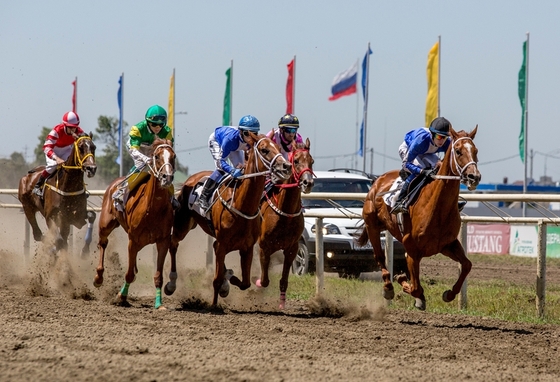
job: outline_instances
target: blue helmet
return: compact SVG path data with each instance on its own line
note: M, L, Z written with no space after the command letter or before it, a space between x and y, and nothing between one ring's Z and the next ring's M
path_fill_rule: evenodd
M257 118L251 115L245 115L240 119L239 126L239 130L247 130L256 133L258 133L260 129L260 124Z

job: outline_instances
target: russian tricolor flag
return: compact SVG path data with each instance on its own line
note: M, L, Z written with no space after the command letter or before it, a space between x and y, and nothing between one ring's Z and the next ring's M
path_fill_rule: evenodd
M358 62L356 61L353 66L346 70L340 73L334 78L331 89L332 96L328 98L331 102L339 98L344 96L353 94L357 92L357 82Z

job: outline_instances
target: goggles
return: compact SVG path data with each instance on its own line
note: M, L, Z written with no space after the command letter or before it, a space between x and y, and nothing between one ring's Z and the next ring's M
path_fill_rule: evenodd
M150 117L148 119L154 122L158 122L165 123L167 118L163 115L158 115Z
M285 133L292 134L298 133L297 132L298 129L294 127L284 127L283 129Z
M438 140L446 139L447 137L446 135L436 134L435 135L435 139Z
M149 126L154 128L157 127L162 128L164 125L164 123L156 122L148 122L148 124Z

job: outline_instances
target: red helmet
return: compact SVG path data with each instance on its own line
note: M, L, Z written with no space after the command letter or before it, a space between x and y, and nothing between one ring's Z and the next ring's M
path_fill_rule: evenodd
M74 112L70 111L70 112L65 113L62 119L62 122L65 126L74 128L79 126L80 120L78 115Z

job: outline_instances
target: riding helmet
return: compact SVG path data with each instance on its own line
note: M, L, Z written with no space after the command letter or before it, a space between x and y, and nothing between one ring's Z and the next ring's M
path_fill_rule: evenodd
M65 126L74 128L79 126L80 121L79 117L75 112L69 111L63 115L62 122Z
M260 123L257 118L251 115L245 115L240 119L239 126L239 130L247 130L256 133L258 133L260 129Z
M158 105L152 105L147 111L145 117L146 121L157 125L165 125L167 121L167 114L164 108Z
M442 117L436 117L431 123L429 129L431 132L436 134L448 136L450 135L449 130L451 126L451 124L446 118Z
M287 114L280 118L280 119L278 123L278 128L290 127L298 129L299 127L299 121L297 117L295 115L291 114Z

